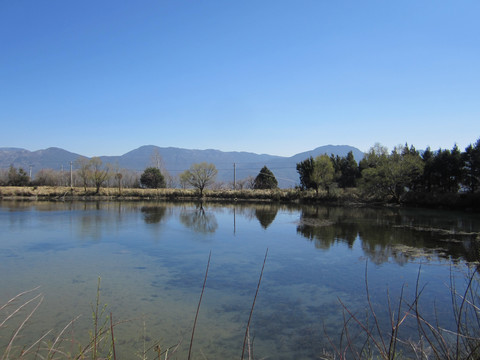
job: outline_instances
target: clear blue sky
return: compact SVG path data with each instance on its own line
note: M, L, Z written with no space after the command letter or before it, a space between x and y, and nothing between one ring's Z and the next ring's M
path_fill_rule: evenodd
M33 151L55 146L85 155L120 155L142 145L170 146L197 149L219 149L225 151L247 151L287 156L328 144L348 144L366 151L377 141L390 149L406 142L422 149L429 145L432 149L451 148L456 142L461 149L480 138L480 1L404 0L400 1L246 0L154 0L129 1L49 0L0 0L0 147L22 147Z

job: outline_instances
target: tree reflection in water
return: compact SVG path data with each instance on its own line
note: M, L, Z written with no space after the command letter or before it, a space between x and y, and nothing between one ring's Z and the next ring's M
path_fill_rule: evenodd
M347 243L350 248L357 241L361 241L360 245L365 254L372 262L379 264L392 260L399 264L403 264L421 257L434 257L455 260L462 259L471 262L480 262L480 254L479 233L474 231L468 232L460 230L455 219L443 219L431 216L422 218L410 209L381 209L309 206L302 209L299 222L297 226L297 232L313 242L318 249L328 249L338 242ZM465 229L465 224L461 223L461 228ZM473 224L466 228L474 228Z
M301 213L299 223L297 227L297 232L314 242L316 248L323 249L327 249L337 242L346 242L351 248L358 235L358 230L356 224L352 222L345 221L346 214L342 212L340 208L322 207L305 207Z
M183 208L180 213L179 218L180 222L187 227L190 228L196 232L205 233L213 233L218 229L218 224L215 216L213 212L209 212L205 211L204 207L202 202L196 204L196 209L187 208Z
M142 214L143 212L145 222L148 224L160 223L165 216L167 211L166 212L167 208L166 206L143 206L141 209Z
M266 205L262 205L264 206L259 206L255 207L255 215L261 225L264 229L267 229L272 223L275 219L278 211L278 206Z

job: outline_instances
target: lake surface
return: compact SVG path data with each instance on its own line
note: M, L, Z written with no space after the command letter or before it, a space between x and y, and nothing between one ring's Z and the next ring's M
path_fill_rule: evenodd
M267 249L268 253L250 328L255 358L290 359L310 359L332 349L331 343L338 343L344 320L344 313L340 301L363 320L368 303L366 297L366 273L372 303L376 310L381 324L388 324L387 313L388 296L395 307L403 285L405 299L413 300L417 278L420 273L420 285L425 286L420 302L426 316L437 316L445 327L452 325L450 280L458 281L458 289L462 287L464 274L479 260L478 242L474 241L480 231L479 214L418 209L374 209L339 207L232 204L144 202L74 202L70 203L1 201L0 206L0 306L20 292L40 286L33 294L42 293L44 300L14 345L29 345L50 328L57 335L76 315L82 315L64 335L76 340L62 345L65 350L89 339L86 329L92 329L92 306L95 302L98 278L101 278L100 303L107 304L106 313L112 312L115 321L126 321L115 328L117 358L134 360L145 348L149 359L157 358L151 347L158 343L163 349L181 343L173 358L186 359L192 328L210 252L211 258L208 276L198 318L192 352L195 359L219 359L240 358L245 331ZM0 332L0 355L6 344L7 334ZM413 330L406 326L401 335L407 338Z

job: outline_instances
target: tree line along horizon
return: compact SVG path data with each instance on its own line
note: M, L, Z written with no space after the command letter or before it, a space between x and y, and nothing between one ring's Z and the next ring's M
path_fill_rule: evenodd
M339 188L360 188L364 194L373 194L379 197L387 197L397 202L401 201L405 194L412 191L418 192L455 193L460 191L474 193L478 191L480 183L480 137L475 143L468 146L461 152L456 144L451 149L441 149L434 151L428 148L422 152L407 144L395 147L391 152L379 143L373 145L358 164L351 151L345 156L323 154L313 158L312 156L296 164L296 170L299 176L298 190L314 190L317 196L321 190L329 195L332 190ZM22 168L15 168L12 164L8 170L0 170L0 186L81 186L86 189L93 186L98 194L101 187L164 188L193 188L198 190L201 196L206 188L223 189L278 189L278 182L273 172L265 165L255 178L251 176L226 184L216 183L218 171L214 164L204 162L192 164L190 168L174 178L164 167L160 154L154 150L151 160L153 165L148 167L141 173L102 163L101 159L97 157L90 158L80 157L75 163L76 169L69 172L44 169L37 172L34 179Z

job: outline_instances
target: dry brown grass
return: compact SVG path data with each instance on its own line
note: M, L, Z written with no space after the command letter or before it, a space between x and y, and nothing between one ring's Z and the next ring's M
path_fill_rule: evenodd
M97 193L93 187L86 190L82 187L41 186L27 187L20 187L6 186L0 188L0 199L43 200L141 200L158 199L179 200L198 199L199 193L194 189L175 189L171 188L157 189L123 188L120 193L119 188L103 188ZM355 191L351 189L337 189L329 194L321 191L317 197L314 191L301 191L297 189L249 190L205 190L202 198L206 200L249 201L302 202L332 202L345 203L358 201L358 197Z
M74 199L97 198L137 198L146 199L153 198L196 197L196 192L192 189L185 190L175 189L153 189L123 188L120 193L118 188L103 188L97 193L93 187L86 190L82 187L63 187L59 186L55 187L50 186L26 187L5 186L0 188L0 197L3 198L44 199Z

